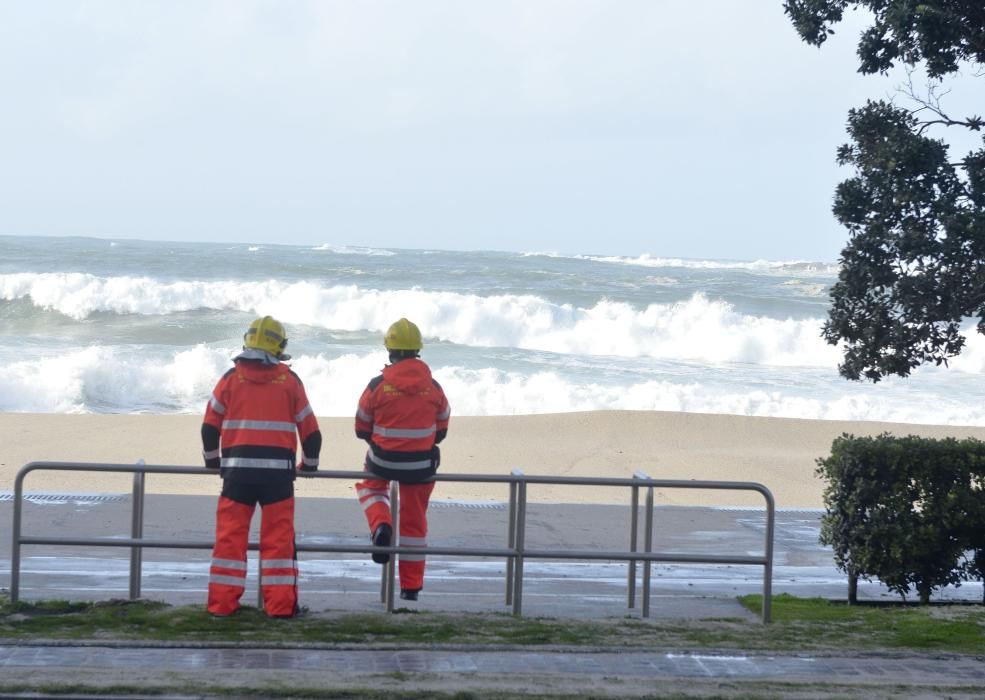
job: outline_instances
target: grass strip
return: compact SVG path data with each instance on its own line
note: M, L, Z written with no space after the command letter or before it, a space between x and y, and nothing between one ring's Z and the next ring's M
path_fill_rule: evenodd
M245 607L229 618L213 618L200 606L176 606L148 601L70 602L66 601L18 602L0 599L0 637L13 642L33 639L199 643L435 646L433 645L625 648L732 649L751 651L930 651L985 655L985 608L978 605L893 606L851 606L818 598L806 599L783 594L772 598L773 624L766 625L743 619L691 620L629 617L585 620L524 617L487 613L424 613L399 609L393 616L380 613L307 612L293 619L269 619L257 608ZM741 596L740 602L756 614L761 610L762 596Z
M838 648L844 642L850 642L855 649L879 648L905 650L928 650L975 654L985 654L985 606L962 603L951 604L920 605L893 603L850 605L842 601L831 601L820 598L803 598L782 594L772 598L773 631L784 634L800 631L817 637L817 644ZM762 595L740 596L739 601L748 609L759 614L762 607Z

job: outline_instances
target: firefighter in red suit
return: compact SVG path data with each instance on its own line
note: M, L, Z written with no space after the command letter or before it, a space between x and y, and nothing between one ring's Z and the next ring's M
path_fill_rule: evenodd
M234 358L234 366L218 381L207 406L201 431L206 468L220 469L223 485L216 516L216 540L211 564L207 608L214 616L229 616L238 609L247 576L247 551L250 523L257 503L261 505L260 555L261 583L264 608L269 617L291 617L298 612L297 576L294 521L294 482L299 435L303 454L300 471L316 471L323 438L300 379L283 361L291 358L284 353L288 340L283 326L269 315L253 321L244 337L243 352Z
M435 484L430 479L438 468L441 456L437 445L446 437L450 415L449 404L440 385L433 379L429 367L418 357L423 344L419 328L404 317L390 326L383 339L391 360L381 374L371 380L361 396L355 420L355 434L369 443L364 469L373 476L356 484L357 494L366 516L375 546L390 546L392 539L392 519L389 494L390 479L400 483L399 546L426 547L427 507ZM424 583L425 555L400 554L398 566L402 600L416 600ZM381 564L389 562L389 553L374 553L373 560Z

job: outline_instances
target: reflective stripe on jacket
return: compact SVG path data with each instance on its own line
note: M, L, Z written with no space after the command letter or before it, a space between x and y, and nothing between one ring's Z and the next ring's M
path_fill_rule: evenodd
M440 462L440 455L437 445L446 435L450 417L450 407L441 386L433 378L427 365L418 358L407 358L386 366L380 375L371 380L360 398L355 421L356 435L370 443L365 462L366 470L380 477L411 483L422 481L434 474Z

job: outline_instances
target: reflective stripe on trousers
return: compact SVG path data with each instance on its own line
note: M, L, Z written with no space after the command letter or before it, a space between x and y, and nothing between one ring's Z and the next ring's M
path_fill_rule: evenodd
M211 563L209 583L213 583L222 584L236 588L243 589L245 586L245 582L247 574L247 561L243 561L217 558L213 558Z
M376 503L381 503L385 505L387 512L389 512L390 501L389 488L389 482L380 480L378 481L366 481L357 483L356 488L357 497L364 511L368 511L371 506Z
M426 537L413 537L401 534L399 544L404 547L427 547ZM407 562L414 561L419 561L423 562L425 559L425 554L399 554L399 560Z
M295 560L291 559L282 560L276 559L260 561L262 586L285 585L296 586L298 573Z

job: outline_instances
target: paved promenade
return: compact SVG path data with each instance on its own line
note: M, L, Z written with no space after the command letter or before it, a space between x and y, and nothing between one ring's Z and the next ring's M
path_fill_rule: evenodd
M957 656L804 655L683 653L667 651L541 650L248 648L123 646L103 644L78 646L70 644L0 646L0 670L5 678L42 686L63 678L100 687L140 684L144 687L194 687L206 694L212 686L234 692L237 687L275 687L288 693L318 686L325 692L347 688L387 690L396 678L410 681L399 686L406 690L480 689L508 694L535 692L622 697L663 694L665 690L694 695L760 697L759 692L810 697L850 697L853 692L870 697L979 697L985 678L984 660Z

